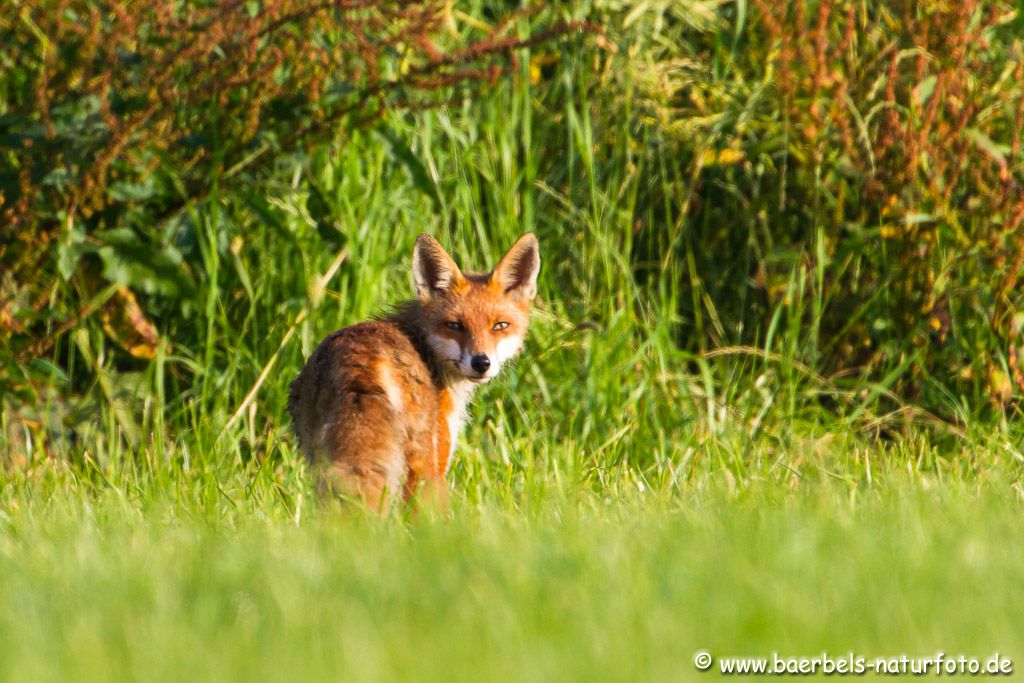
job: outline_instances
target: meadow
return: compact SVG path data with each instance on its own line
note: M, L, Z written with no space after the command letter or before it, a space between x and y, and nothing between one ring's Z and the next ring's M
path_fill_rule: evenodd
M0 680L553 680L690 680L717 675L694 668L695 652L724 656L915 656L1024 657L1021 514L1024 501L1024 430L1020 425L1024 176L1019 137L1024 114L1020 19L1010 3L843 3L607 2L559 4L512 21L522 39L562 20L587 21L578 31L515 49L503 72L478 86L428 81L419 107L405 90L372 118L345 120L306 145L274 147L291 120L269 104L249 139L227 124L221 157L160 146L171 127L140 128L138 157L113 158L108 189L47 167L60 145L86 157L107 144L94 118L53 105L54 137L33 109L48 25L19 5L0 12L3 138L35 141L4 149L5 236L0 320ZM503 377L478 391L450 473L451 511L441 515L396 509L382 519L317 498L284 411L288 385L322 336L411 296L411 245L420 231L436 235L465 269L486 268L526 229L538 233L543 261L538 301L525 351ZM505 3L458 2L437 29L443 49L499 21ZM50 75L51 100L72 95L95 81ZM40 177L35 195L19 179ZM182 113L178 124L208 131Z

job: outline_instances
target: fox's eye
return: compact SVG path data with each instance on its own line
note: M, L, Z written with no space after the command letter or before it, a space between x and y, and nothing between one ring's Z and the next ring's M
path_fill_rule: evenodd
M447 328L458 331L463 331L465 328L460 322L456 321L449 321L445 323Z
M499 321L493 325L492 330L495 331L500 331L505 329L509 327L510 323L503 321Z

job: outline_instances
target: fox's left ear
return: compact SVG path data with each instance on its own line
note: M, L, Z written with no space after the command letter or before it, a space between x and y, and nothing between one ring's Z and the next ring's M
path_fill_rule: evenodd
M536 296L537 288L536 283L540 268L539 248L536 236L532 232L522 235L502 258L494 270L492 277L501 287L505 294L516 292L530 301Z

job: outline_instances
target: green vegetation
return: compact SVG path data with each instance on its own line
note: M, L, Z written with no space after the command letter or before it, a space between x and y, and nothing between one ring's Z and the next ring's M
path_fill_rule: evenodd
M243 172L226 163L185 169L156 165L150 194L140 194L134 157L117 162L133 180L99 201L106 209L71 216L52 174L16 225L0 245L0 679L488 679L691 679L697 649L723 655L909 654L1009 655L1024 666L1019 538L1024 431L1020 426L1024 169L1019 137L1024 117L1020 17L1004 3L794 3L783 13L765 3L607 2L518 17L512 24L522 41L563 19L588 20L604 29L488 56L510 70L489 88L429 84L418 96L461 96L443 107L402 109L397 93L382 119L361 119L303 148L283 146ZM538 232L544 261L538 307L524 355L503 379L481 390L451 471L451 516L370 518L317 500L291 436L284 408L288 384L321 336L410 295L410 247L421 230L435 234L466 268L485 267L527 228ZM0 118L4 144L31 122L34 41L1 46ZM495 2L467 2L437 27L437 45L452 50L497 21ZM21 154L0 149L4 220L17 216ZM16 2L0 12L0 35L35 36ZM229 139L234 155L267 140Z
M898 474L891 484L850 497L848 487L825 485L782 501L765 494L738 500L712 493L686 496L670 507L628 494L606 503L559 498L516 510L493 502L480 506L457 501L452 521L405 525L303 513L297 526L266 483L248 500L241 478L224 480L225 495L201 493L201 482L181 484L181 500L138 509L111 494L91 503L69 481L47 510L22 510L6 521L0 560L0 675L8 679L235 679L510 680L691 680L696 676L691 657L702 647L717 655L844 655L850 651L870 656L933 656L936 651L986 658L996 651L1018 658L1021 651L1019 571L1019 501L978 495L954 484L924 494Z

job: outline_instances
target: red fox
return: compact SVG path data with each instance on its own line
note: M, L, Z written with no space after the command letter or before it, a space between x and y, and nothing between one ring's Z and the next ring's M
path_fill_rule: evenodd
M288 406L300 448L315 472L319 490L359 498L372 509L383 513L400 490L407 501L420 489L443 507L447 505L446 471L467 414L467 406L474 388L494 377L506 362L521 351L537 286L540 258L537 239L531 232L520 237L489 274L463 273L439 243L424 233L415 242L412 266L417 299L399 305L387 316L341 329L328 336L313 352L297 379L290 386Z

